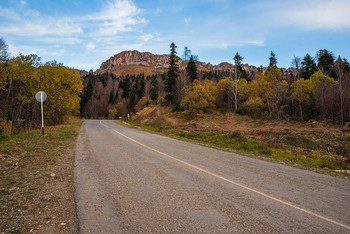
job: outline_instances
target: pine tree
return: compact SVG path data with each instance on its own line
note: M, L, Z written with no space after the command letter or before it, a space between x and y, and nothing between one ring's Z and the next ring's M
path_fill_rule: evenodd
M235 62L235 74L234 91L235 109L236 112L238 108L238 89L237 85L238 83L238 79L240 79L242 72L242 62L244 58L245 57L240 56L238 52L237 52L234 58L233 58Z
M333 70L334 60L334 58L331 52L329 52L325 49L323 50L319 50L317 57L318 57L317 61L318 63L318 67L323 73L324 74L330 76L334 76L334 74L331 74Z
M196 64L194 61L192 54L190 58L190 59L187 65L186 70L187 74L189 77L190 82L192 82L197 79L198 81L198 74Z
M271 51L269 59L270 60L269 67L273 66L276 67L277 67L277 63L276 54L275 54Z
M167 101L172 102L174 105L175 103L175 88L176 82L178 75L179 71L179 67L177 63L179 58L178 57L176 54L177 53L176 50L177 46L173 43L171 43L170 48L171 50L169 60L169 64L167 76L164 83L165 85L164 89L167 94L165 97Z
M306 54L305 58L304 56L302 63L301 61L302 66L301 71L301 77L305 79L309 79L311 75L315 73L318 69L316 63L315 63L313 58L308 54Z

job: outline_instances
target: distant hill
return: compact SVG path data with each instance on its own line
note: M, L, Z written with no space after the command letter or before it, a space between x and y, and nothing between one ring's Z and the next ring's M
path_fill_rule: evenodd
M167 72L168 65L169 55L159 55L148 52L140 52L136 50L131 51L124 51L115 55L111 57L101 64L100 68L93 73L98 74L102 74L106 72L112 73L117 77L121 76L125 76L126 74L135 75L142 73L146 76L150 76L155 74L159 74ZM234 72L234 65L230 63L226 62L221 63L217 65L196 61L197 67L201 72L213 72L217 71ZM255 76L258 70L257 67L246 64L244 63L243 68L250 76ZM184 70L188 62L180 59L178 63L180 70ZM264 71L268 68L264 67L263 70Z

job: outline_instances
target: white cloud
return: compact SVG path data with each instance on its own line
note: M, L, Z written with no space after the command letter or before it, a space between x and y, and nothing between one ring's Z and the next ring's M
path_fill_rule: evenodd
M140 24L146 23L145 19L139 16L142 12L142 10L138 8L129 0L116 0L113 2L108 2L103 9L95 14L84 16L79 18L78 21L80 21L84 24L90 27L92 25L97 25L96 30L93 32L95 36L109 36L117 34L120 32L124 32L133 31L132 25L133 26Z
M140 37L141 40L145 42L146 42L154 38L155 37L151 34L142 34Z
M87 43L85 47L89 50L90 50L90 51L95 49L96 47L96 45L95 44L90 42L91 43Z
M270 23L274 25L287 26L308 29L324 29L328 30L350 28L350 0L311 0L307 1L303 0L297 0L295 1L281 1L277 3L273 1L268 4L267 8L273 9L267 11Z
M95 37L98 36L106 36L115 35L121 32L135 31L132 27L139 24L146 23L145 19L139 16L142 12L142 10L136 7L131 0L115 0L112 2L108 2L101 10L94 14L87 15L80 17L58 17L42 16L38 11L27 8L28 4L24 1L19 1L19 7L15 8L4 8L0 7L0 18L4 18L0 24L0 33L21 36L36 37L49 35L64 36L68 36L80 34L84 34L86 37L87 31Z
M191 23L192 20L191 17L185 17L184 20L185 23L187 24Z

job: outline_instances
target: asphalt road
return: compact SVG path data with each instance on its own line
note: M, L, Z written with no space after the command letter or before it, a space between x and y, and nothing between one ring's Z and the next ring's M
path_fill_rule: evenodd
M87 233L213 233L280 232L305 233L350 233L350 182L346 180L282 165L209 148L121 126L111 121L92 120L84 122L77 142L74 173L76 206L80 233Z

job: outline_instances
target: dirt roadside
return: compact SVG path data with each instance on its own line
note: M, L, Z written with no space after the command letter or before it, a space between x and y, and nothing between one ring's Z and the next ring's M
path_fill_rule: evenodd
M1 171L0 190L0 233L77 233L78 229L74 200L73 175L75 142L82 120L76 119L64 125L49 127L46 129L44 137L37 137L39 132L35 131L24 133L13 139L0 141L1 146L0 153L0 167Z

